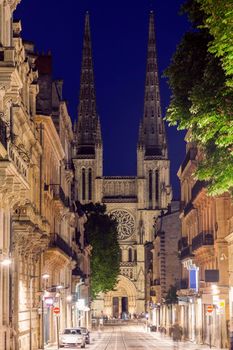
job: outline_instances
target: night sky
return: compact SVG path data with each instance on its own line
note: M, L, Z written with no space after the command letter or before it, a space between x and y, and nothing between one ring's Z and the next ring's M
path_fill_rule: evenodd
M69 113L73 120L77 117L77 111L81 63L82 41L85 11L89 11L90 17L95 80L96 85L97 107L101 122L104 147L104 175L136 175L136 148L138 133L139 121L143 113L144 87L145 79L149 13L152 8L155 12L157 47L162 107L164 115L169 102L170 93L167 82L162 76L163 71L168 65L178 43L189 25L185 17L178 14L182 0L159 0L155 1L139 0L69 0L65 1L57 0L22 0L15 13L15 18L22 20L23 31L22 35L25 40L34 41L37 51L46 53L50 49L53 56L54 78L64 78L64 97L68 102ZM175 198L179 197L179 182L176 174L185 153L184 132L177 131L173 126L167 129L169 148L169 156L171 160L171 179Z

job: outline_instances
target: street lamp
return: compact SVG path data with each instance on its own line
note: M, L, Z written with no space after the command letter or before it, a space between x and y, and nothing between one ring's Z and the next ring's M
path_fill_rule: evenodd
M3 266L7 266L11 265L12 261L10 258L7 257L2 260L1 261L1 265Z
M46 273L39 276L31 275L29 276L30 280L29 292L30 294L30 308L29 325L29 331L30 329L29 336L29 349L32 350L32 285L33 279L40 278L40 277L44 280L48 279L49 277L50 276ZM44 335L43 316L43 296L42 298L42 347L43 345L42 350L44 347Z

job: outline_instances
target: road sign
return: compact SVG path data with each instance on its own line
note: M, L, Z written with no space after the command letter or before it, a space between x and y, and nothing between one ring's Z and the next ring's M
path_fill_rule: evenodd
M208 313L212 313L214 308L213 305L208 305L207 307L207 311Z
M60 314L60 308L59 307L55 307L54 306L53 311L56 315Z

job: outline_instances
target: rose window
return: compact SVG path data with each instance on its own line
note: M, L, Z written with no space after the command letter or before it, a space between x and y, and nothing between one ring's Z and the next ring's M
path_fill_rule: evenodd
M115 210L111 212L111 216L115 219L116 219L118 226L117 224L118 238L121 240L127 239L129 237L133 234L135 226L134 218L133 217L130 213L124 210Z

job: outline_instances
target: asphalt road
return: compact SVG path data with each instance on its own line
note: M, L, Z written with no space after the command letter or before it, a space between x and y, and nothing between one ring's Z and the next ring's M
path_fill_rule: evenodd
M168 337L161 336L160 333L155 332L151 333L145 331L147 330L142 326L139 325L119 326L120 325L112 326L109 325L104 327L101 331L95 331L91 333L91 345L86 345L86 349L93 350L172 350L178 348L175 348L172 340ZM206 350L210 348L207 346L193 344L189 342L179 342L179 350ZM54 346L55 347L48 347L47 350L54 350L58 348ZM216 348L213 349L217 350Z

